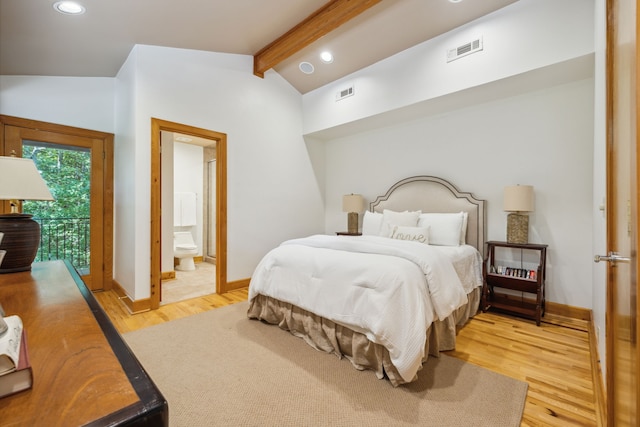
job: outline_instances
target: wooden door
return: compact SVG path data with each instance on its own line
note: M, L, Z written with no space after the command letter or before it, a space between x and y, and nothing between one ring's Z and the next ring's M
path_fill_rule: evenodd
M638 84L637 61L637 0L609 0L607 4L607 126L608 130L607 153L607 246L609 262L607 266L607 365L606 374L607 398L607 422L609 426L637 426L639 421L638 414L638 387L640 383L638 375L638 264L637 251L638 209L637 127L638 119L637 94Z
M67 259L73 264L90 290L112 289L112 238L111 213L112 175L110 163L112 156L112 135L103 133L27 120L2 116L3 133L2 155L16 155L23 158L23 148L36 146L37 150L54 152L62 158L67 153L82 153L90 163L83 177L77 176L79 180L86 179L86 194L73 193L73 199L66 203L73 203L85 197L90 208L88 218L71 217L59 218L40 218L41 226L41 250L36 261L44 261L56 259ZM30 213L27 206L23 212Z

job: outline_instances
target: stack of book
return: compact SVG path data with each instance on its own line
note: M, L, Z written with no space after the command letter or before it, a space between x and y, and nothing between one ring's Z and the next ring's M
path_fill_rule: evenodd
M31 388L33 383L33 374L28 354L26 335L21 318L16 315L11 315L0 319L4 321L3 328L4 332L0 329L0 398L14 394Z

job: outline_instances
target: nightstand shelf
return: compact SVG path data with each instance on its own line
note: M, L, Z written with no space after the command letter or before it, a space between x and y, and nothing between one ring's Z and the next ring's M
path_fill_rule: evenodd
M545 312L545 289L546 267L546 255L547 245L537 244L517 244L504 242L491 241L487 243L487 257L483 265L483 272L484 284L481 305L483 311L493 308L497 310L505 311L535 320L538 327ZM499 266L496 256L496 249L520 249L520 255L519 266L515 267ZM537 251L538 261L537 267L531 268L524 268L522 259L524 251ZM522 292L523 296L519 296L503 292L506 290ZM524 297L524 293L532 294L533 299Z

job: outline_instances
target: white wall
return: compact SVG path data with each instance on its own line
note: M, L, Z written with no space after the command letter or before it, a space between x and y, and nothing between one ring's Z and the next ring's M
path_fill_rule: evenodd
M433 175L447 179L463 191L470 191L477 197L487 200L487 237L492 240L506 240L506 214L502 209L504 186L519 184L533 185L535 194L535 211L530 216L529 242L549 244L548 256L547 299L554 302L590 308L592 304L591 289L591 263L593 119L593 79L588 79L492 102L480 104L402 124L340 138L326 142L326 168L331 171L326 180L326 231L331 232L344 229L346 219L340 208L340 195L351 193L361 193L368 202L385 193L392 184L406 177L417 175Z
M303 95L304 133L309 134L402 108L471 88L483 85L593 53L594 0L521 0L459 28L416 46L309 93ZM446 63L446 51L473 39L478 36L483 36L483 50L452 62ZM351 84L355 85L355 95L336 102L336 93Z
M549 244L547 300L587 308L592 308L592 277L594 102L593 56L594 48L594 2L581 0L521 0L511 6L371 66L341 80L304 95L304 125L308 141L326 140L326 228L327 232L343 229L345 220L339 202L342 194L359 192L371 201L400 179L414 175L434 175L448 179L462 190L488 200L488 239L505 240L506 215L502 210L502 191L506 185L529 184L534 186L536 197L535 211L530 217L530 242ZM483 36L484 50L447 64L444 57L446 49L479 34ZM346 83L355 83L355 95L336 103L335 92Z
M606 254L606 227L605 212L600 209L600 205L605 202L606 188L606 9L604 0L595 1L595 74L594 147L594 165L593 190L594 198L592 207L593 223L593 254ZM598 343L598 352L602 374L606 384L606 308L606 263L592 263L593 283L593 296L592 300L593 320L596 327L596 332Z
M174 181L168 177L174 177L174 148L173 133L165 131L161 131L161 175L168 178L161 179L161 245L160 249L161 253L161 272L168 272L174 271L173 240L171 233L173 232L175 202L174 197Z
M601 293L592 297L591 266L594 208L601 200L592 197L594 82L592 76L566 73L550 85L547 73L535 73L557 63L571 71L577 57L581 69L593 52L594 0L522 0L507 8L302 97L273 71L263 80L252 75L251 57L137 45L115 79L0 76L0 113L115 133L115 227L114 276L134 300L148 297L149 278L150 120L154 117L222 132L228 134L228 280L249 278L260 257L283 239L323 231L343 230L346 220L338 203L344 192L361 192L367 197L378 195L396 181L410 175L427 173L450 178L457 186L489 201L489 238L504 238L505 214L500 210L502 187L519 182L535 185L537 201L531 221L531 240L550 244L549 300L589 308ZM444 65L444 50L480 32L486 48L481 52ZM379 131L343 133L324 142L314 138L302 139L303 133L326 138L332 129L367 118L384 125ZM530 74L537 80L528 89L479 100L472 90L514 86L520 76ZM409 117L401 110L433 99L446 102L432 104L426 115ZM336 104L334 92L352 80L356 85L356 95ZM524 150L528 161L521 167L498 160L500 156L516 157ZM570 187L576 195L568 204L563 197ZM459 158L463 150L473 157Z
M150 123L152 117L216 131L227 134L228 180L227 203L228 207L227 246L229 282L250 277L259 259L270 249L285 239L323 231L324 212L319 184L302 136L301 95L274 72L268 72L263 80L252 75L252 57L140 45L135 48L117 79L129 88L117 95L134 105L135 135L132 141L127 135L126 150L134 149L135 165L127 164L128 171L119 171L135 177L129 184L135 186L135 216L127 215L123 227L136 230L130 235L120 235L119 257L136 258L135 280L116 266L115 277L134 299L149 297L149 275ZM127 203L116 195L117 203Z
M1 75L0 80L0 114L94 130L114 133L114 79L108 78L49 77L43 76L11 76Z
M136 53L134 49L119 71L118 79L114 79L115 83L115 109L114 194L114 278L131 298L135 299L135 288L137 267L141 262L149 263L150 256L145 260L135 252L136 226L135 218L137 207L145 203L149 204L149 198L142 200L138 199L139 195L136 183L136 146L135 133L136 107L136 82L135 67ZM148 283L150 276L146 275Z

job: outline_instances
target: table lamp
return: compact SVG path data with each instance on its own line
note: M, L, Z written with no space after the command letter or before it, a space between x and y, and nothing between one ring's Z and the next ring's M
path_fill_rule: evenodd
M348 212L348 234L358 234L358 213L364 210L364 200L362 196L358 194L352 194L348 195L343 195L343 212Z
M19 200L54 200L45 182L37 169L33 160L15 157L0 156L0 200L10 200L11 208L11 213L0 214L0 274L31 270L31 265L36 256L40 240L40 225L32 219L32 215L19 213Z
M529 185L518 185L505 187L504 192L504 211L511 212L507 218L507 242L510 243L524 244L528 243L528 217L527 212L532 212L534 203L533 198L533 187Z

